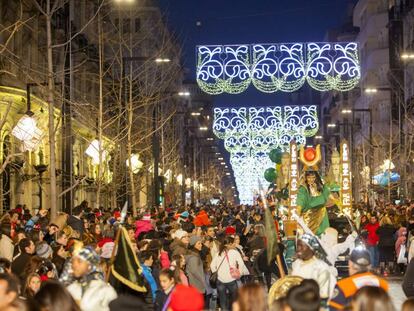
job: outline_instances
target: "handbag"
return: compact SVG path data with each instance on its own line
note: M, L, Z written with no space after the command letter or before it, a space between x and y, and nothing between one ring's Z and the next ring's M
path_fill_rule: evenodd
M219 266L218 267L216 272L211 273L211 274L209 278L209 283L211 288L216 289L217 287L218 274L218 270L219 270L221 266L224 261L225 258L223 258Z
M397 262L399 264L406 264L408 263L408 259L405 256L406 252L406 248L405 244L403 244L400 246L400 250L398 255Z
M225 255L230 268L230 275L236 280L240 279L241 277L241 273L239 269L238 264L239 263L236 263L237 265L236 267L231 267L227 254L227 251Z

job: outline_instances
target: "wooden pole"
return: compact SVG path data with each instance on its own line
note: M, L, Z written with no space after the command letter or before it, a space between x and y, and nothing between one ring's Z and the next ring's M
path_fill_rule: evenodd
M106 275L105 276L105 280L107 284L109 282L110 272L111 266L113 265L113 261L115 256L117 247L119 243L120 236L122 228L122 225L119 225L119 226L114 244L114 247L112 251L111 257L109 262L109 266L108 266Z

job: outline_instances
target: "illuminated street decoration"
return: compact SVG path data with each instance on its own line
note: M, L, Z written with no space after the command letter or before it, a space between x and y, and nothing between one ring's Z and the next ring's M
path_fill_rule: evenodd
M37 123L35 119L30 115L25 114L18 122L12 130L12 135L14 136L22 142L22 146L21 147L22 151L32 151L36 150L40 143L43 137L43 131L37 127Z
M317 106L275 106L271 107L214 108L214 116L213 131L216 136L224 141L224 146L230 153L230 159L239 195L240 203L245 204L253 204L253 194L257 191L258 179L265 188L270 184L264 178L264 171L268 168L273 166L268 154L272 149L279 148L287 150L291 141L295 140L299 145L306 144L306 137L310 137L316 134L319 128Z
M213 132L219 138L224 140L224 146L230 153L245 152L250 150L254 150L266 152L279 147L285 149L293 139L299 144L306 144L306 137L310 137L315 135L319 128L318 115L316 106L276 106L277 107L223 108L214 108L214 115Z
M343 140L341 144L341 190L341 204L342 212L350 216L352 215L352 182L350 165L349 152L349 146L346 140Z
M199 86L204 92L215 95L223 93L238 94L243 92L252 84L259 90L266 93L273 93L278 91L287 92L294 92L301 88L306 81L313 88L319 91L349 91L357 85L360 79L360 64L358 54L358 45L354 42L348 43L301 43L241 45L197 46L197 81Z

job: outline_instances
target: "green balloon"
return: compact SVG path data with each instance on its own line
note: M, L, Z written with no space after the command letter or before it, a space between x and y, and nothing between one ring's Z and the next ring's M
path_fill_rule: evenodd
M272 162L279 164L281 163L282 156L282 152L280 148L276 148L278 149L272 149L269 153L269 158L270 158Z
M277 177L277 173L275 168L268 168L264 173L264 177L266 181L270 182L274 182L275 181Z

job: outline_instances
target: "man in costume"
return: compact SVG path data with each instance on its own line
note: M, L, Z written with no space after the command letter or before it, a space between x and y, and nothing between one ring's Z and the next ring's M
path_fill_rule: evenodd
M331 193L329 187L323 184L322 180L318 172L317 164L321 159L320 145L318 145L316 149L312 148L308 148L305 150L301 146L300 153L300 159L303 164L304 175L298 191L297 204L298 215L302 217L307 225L312 231L314 233L319 236L329 227L329 221L326 206L329 200L333 201L337 201Z
M297 247L296 251L297 255L297 259L292 263L292 275L301 277L305 279L313 279L318 283L320 290L320 295L322 299L327 300L333 291L336 281L336 277L333 275L329 266L324 260L318 258L317 256L322 257L326 255L321 245L316 237L306 233L297 239Z

